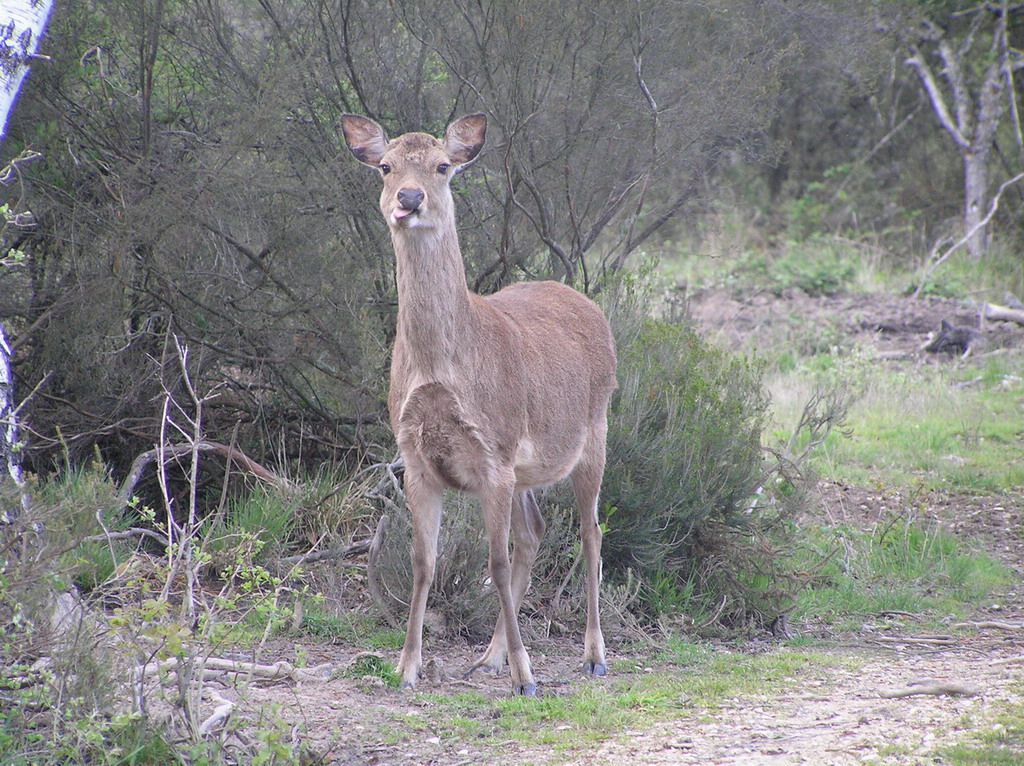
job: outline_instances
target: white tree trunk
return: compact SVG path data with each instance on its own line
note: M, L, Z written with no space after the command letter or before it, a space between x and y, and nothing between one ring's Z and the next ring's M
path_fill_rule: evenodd
M979 259L985 255L988 245L988 227L978 225L985 214L988 203L987 193L988 179L988 150L984 151L967 151L963 154L965 202L963 217L964 232L974 232L967 240L966 247L971 258Z
M53 5L53 0L0 0L0 145L5 137L8 119L22 84L29 70L29 63L35 55Z
M10 479L14 483L19 499L14 505L8 502L6 492L0 495L0 524L12 522L18 515L20 510L28 510L28 497L22 476L19 453L20 448L15 410L14 388L10 362L11 351L1 324L0 326L0 464L0 488Z
M1021 14L1022 5L1011 7L1005 2L1002 6L982 5L966 13L972 17L970 29L956 47L942 28L927 21L916 29L921 39L910 44L911 55L905 63L913 67L942 127L954 141L961 155L964 169L964 196L963 231L969 234L965 244L972 258L981 258L986 252L989 238L987 227L981 224L988 208L989 160L993 143L1002 117L1008 105L1016 120L1017 111L1012 72L1024 68L1024 57L1010 47L1007 28L1010 15ZM988 62L979 79L970 75L986 57L984 53L970 54L975 39L983 39L982 31L990 31ZM943 68L936 70L918 47L918 42L928 46L940 59Z
M0 0L0 146L5 136L8 120L32 59L35 55L53 5L53 0ZM19 500L12 504L0 498L0 523L10 523L20 512L28 509L28 497L22 476L13 376L11 370L11 352L2 326L0 326L0 485L13 481ZM7 221L0 221L1 229Z

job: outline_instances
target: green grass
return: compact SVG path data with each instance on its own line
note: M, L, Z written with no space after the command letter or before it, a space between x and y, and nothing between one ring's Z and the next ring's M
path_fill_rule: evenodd
M806 530L806 546L795 555L792 568L814 572L810 585L799 594L795 616L831 622L840 627L857 627L864 616L891 610L904 611L935 619L950 614L960 615L996 589L1012 581L1013 574L987 553L966 549L962 542L938 527L917 521L908 515L890 515L872 530L864 531L841 527L814 527ZM829 551L833 553L824 566L815 567Z
M336 615L329 613L319 601L311 599L304 603L303 618L299 633L320 640L337 640L362 649L384 651L401 649L404 641L404 630L383 626L372 617L364 614Z
M356 658L344 671L345 676L358 679L368 676L380 679L387 688L399 689L401 678L395 670L392 661L377 654L368 653Z
M1016 354L982 360L954 370L915 367L911 370L887 369L872 359L869 352L862 351L834 361L830 367L808 370L806 364L769 381L775 405L774 437L783 439L817 381L842 381L856 392L848 413L849 438L835 431L814 455L813 466L823 476L862 485L876 483L990 495L1024 487L1024 355Z
M669 283L697 288L716 287L778 291L795 286L809 293L829 291L908 293L916 289L924 273L926 253L891 252L872 236L822 234L817 224L802 231L791 230L786 240L769 245L765 239L765 232L752 223L755 215L739 206L725 206L706 216L692 236L651 248L650 253L659 259L659 271ZM923 294L957 298L969 297L1002 304L1005 292L1024 297L1024 266L1016 241L995 237L984 260L974 261L961 250L928 277Z

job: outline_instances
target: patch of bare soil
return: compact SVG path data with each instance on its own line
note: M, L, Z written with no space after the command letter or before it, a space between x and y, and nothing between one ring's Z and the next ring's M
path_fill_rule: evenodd
M956 627L949 618L948 641L935 643L898 640L922 636L914 614L871 615L854 635L832 636L823 651L835 654L835 663L810 665L805 676L782 688L765 688L762 694L734 699L711 713L681 704L678 715L650 730L628 732L583 751L557 755L550 749L525 748L513 741L496 746L431 729L425 712L438 703L430 697L474 690L493 698L509 694L507 677L460 679L481 648L427 641L428 675L418 690L432 694L404 694L382 687L371 678L336 678L319 684L249 686L246 706L276 703L283 717L299 726L324 763L358 766L365 764L579 763L588 764L846 764L858 763L913 764L933 761L935 750L965 737L965 730L982 731L1024 684L1024 664L1004 661L1024 654L1024 630L1006 630L992 625L1024 623L1024 497L966 497L937 494L913 495L826 482L821 485L822 511L835 522L870 528L901 512L931 519L992 552L1022 577L1006 592L995 595L971 621L980 624ZM742 297L723 291L707 291L690 297L691 314L708 330L735 346L776 345L780 337L804 343L826 334L838 343L870 344L893 363L951 364L956 357L926 353L920 349L942 320L979 329L986 343L980 354L1024 344L1024 328L1004 323L980 323L976 312L959 301L859 295L812 298L796 290L780 298L762 293ZM559 694L585 683L611 684L613 679L581 679L578 641L566 638L556 642L534 641L529 645L541 694ZM350 647L309 643L301 647L310 666L326 662L343 669L357 652ZM948 694L887 698L882 694L925 681L959 684L976 693L968 696ZM819 627L794 625L794 633L823 636ZM484 706L467 706L466 715L496 715ZM281 645L281 658L293 659L294 647ZM764 642L753 642L747 651L765 651ZM610 647L610 660L622 659L622 653Z
M948 644L918 644L896 640L921 636L913 616L873 616L855 636L844 636L808 651L832 653L834 661L810 664L804 675L781 688L766 688L762 694L732 698L711 713L682 700L676 715L647 731L628 731L586 750L557 754L548 748L524 747L513 739L496 746L431 728L429 712L439 704L432 695L453 695L473 690L493 699L509 695L507 677L461 680L461 671L470 665L475 653L461 646L437 645L427 649L435 670L418 687L427 695L402 693L376 685L373 679L338 678L324 683L248 688L247 705L278 704L282 716L305 729L303 738L326 763L359 766L370 764L548 764L851 764L856 763L919 764L941 747L955 743L969 731L983 731L1008 702L1015 699L1024 677L1024 664L998 664L1024 654L1023 632L982 627L952 628ZM611 684L629 677L621 672L604 680L581 678L577 647L569 640L556 644L533 643L531 651L541 695L559 695L588 683ZM1021 625L1020 589L1000 596L980 620ZM933 694L891 698L882 695L936 682L962 688L971 696ZM354 652L329 646L307 646L311 660L331 662L344 668ZM467 705L464 715L490 717L499 714L494 707ZM739 649L721 647L741 659L745 651L772 651L763 642ZM611 657L623 659L613 648Z
M840 648L834 651L849 655L843 667L811 670L793 689L733 700L709 717L690 717L670 722L656 731L634 732L600 747L591 757L579 759L579 763L690 764L854 764L858 763L915 764L935 761L930 757L937 749L957 742L967 729L976 730L980 721L992 720L1015 694L1010 685L1021 680L1022 670L991 664L1009 654L1009 639L980 632L964 640L958 649L940 650L898 645L894 648L872 647L868 638L864 649ZM957 683L980 692L975 696L924 695L890 699L880 696L921 682Z
M713 715L683 716L653 731L627 733L575 762L583 763L686 764L908 764L935 763L935 751L964 739L968 732L984 732L1009 701L1020 703L1019 689L1024 681L1024 662L1006 662L1024 657L1024 497L1018 495L993 498L950 496L939 494L906 496L898 491L878 491L826 481L821 485L823 511L833 523L869 528L888 523L897 513L935 522L997 555L1019 578L1004 592L996 594L965 623L951 617L939 643L913 641L929 635L916 628L915 614L871 615L856 634L835 637L825 650L841 659L832 667L814 667L789 690L768 690L762 695L733 700ZM891 698L882 695L923 683L959 686L973 694L919 695Z
M916 298L876 294L844 294L832 296L812 297L798 289L789 289L781 297L765 292L736 293L725 289L708 289L687 296L690 313L705 331L722 339L732 348L766 346L774 348L787 342L800 346L819 344L825 345L865 344L875 348L881 357L939 364L949 361L948 355L927 353L922 350L930 334L938 330L943 319L957 326L975 328L981 335L981 342L974 351L988 351L1024 345L1024 328L1012 322L984 321L977 308L962 301L933 297Z

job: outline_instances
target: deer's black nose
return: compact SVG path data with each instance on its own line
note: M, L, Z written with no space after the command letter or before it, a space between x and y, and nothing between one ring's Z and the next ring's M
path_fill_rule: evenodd
M424 198L424 192L418 189L404 188L397 193L398 201L401 207L407 210L413 211L418 209Z

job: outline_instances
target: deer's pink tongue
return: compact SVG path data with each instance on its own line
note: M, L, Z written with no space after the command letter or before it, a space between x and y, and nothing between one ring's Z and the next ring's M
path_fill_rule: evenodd
M401 219L406 217L410 215L416 211L408 209L398 206L393 212L395 219Z

